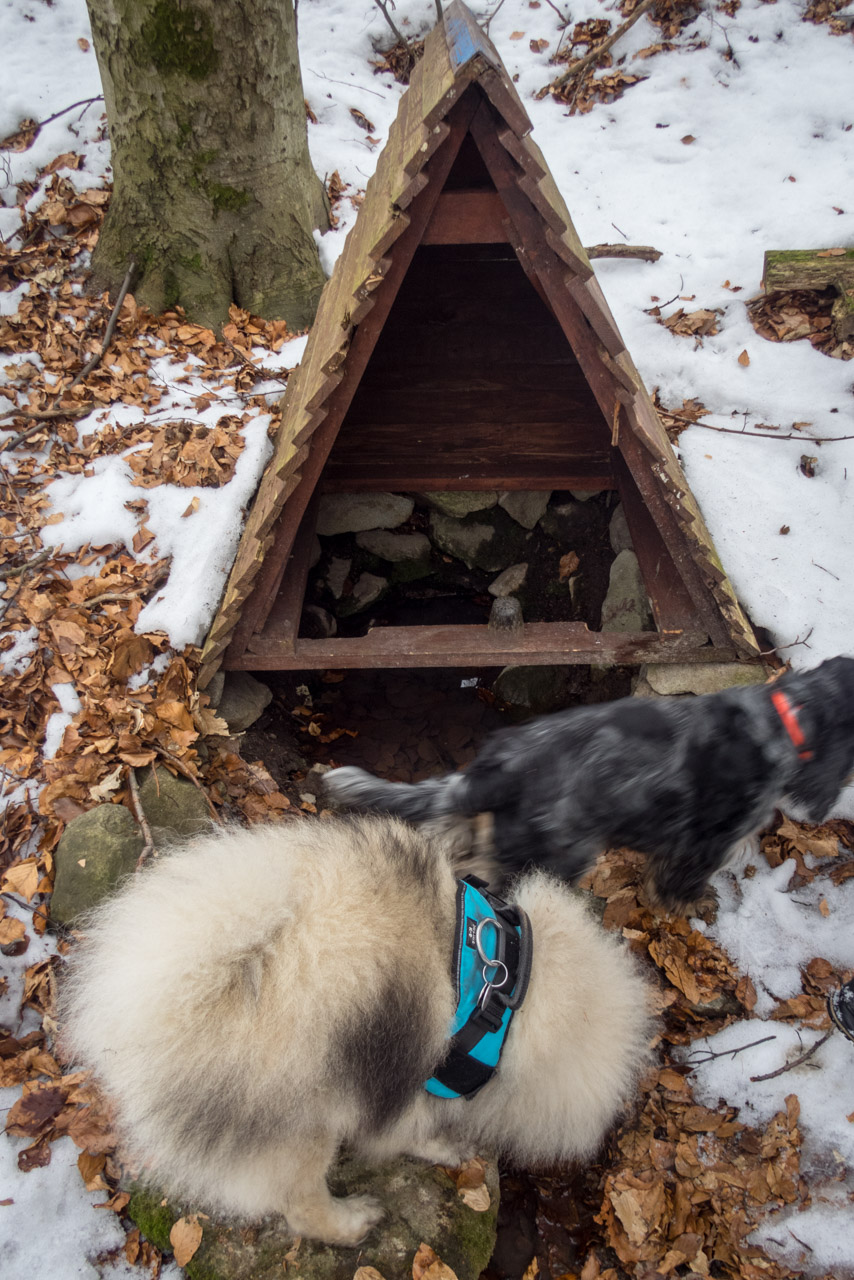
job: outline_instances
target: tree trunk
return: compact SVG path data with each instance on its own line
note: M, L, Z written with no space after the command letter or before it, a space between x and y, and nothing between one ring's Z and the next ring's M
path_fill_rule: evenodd
M313 319L324 279L311 230L328 226L326 194L310 163L293 0L87 0L103 86L111 140L115 191L93 259L93 286L117 291L132 258L138 265L133 288L138 300L157 312L181 304L191 319L212 327L225 322L231 302L267 318L284 318L292 329L305 328Z

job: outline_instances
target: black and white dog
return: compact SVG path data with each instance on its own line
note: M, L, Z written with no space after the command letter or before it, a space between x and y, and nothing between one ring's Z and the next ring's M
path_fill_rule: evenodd
M820 822L828 815L854 765L854 658L836 657L807 672L787 674L772 685L742 687L692 698L629 699L561 712L497 732L466 771L410 785L386 782L352 766L329 771L325 778L327 793L345 806L396 814L415 823L492 814L492 849L500 877L537 863L571 880L583 873L606 847L627 846L649 855L647 878L651 899L666 910L690 912L705 896L708 881L742 842L766 825L780 806L807 821Z

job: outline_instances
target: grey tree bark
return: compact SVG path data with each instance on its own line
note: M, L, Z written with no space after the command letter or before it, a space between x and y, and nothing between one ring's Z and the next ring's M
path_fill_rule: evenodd
M293 0L87 0L110 130L115 188L102 233L93 255L93 287L117 291L132 258L138 266L133 286L136 299L156 312L181 304L192 320L215 327L225 322L231 302L266 318L284 318L294 330L311 324L324 280L311 230L328 226L327 196L310 163Z

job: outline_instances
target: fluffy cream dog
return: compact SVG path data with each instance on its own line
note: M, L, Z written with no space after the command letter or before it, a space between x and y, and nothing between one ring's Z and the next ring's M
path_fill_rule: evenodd
M453 1166L480 1149L499 1150L521 1163L555 1162L591 1155L633 1088L650 1036L646 985L625 950L601 930L571 890L540 871L519 880L511 899L527 911L533 929L533 961L528 992L510 1027L497 1073L472 1099L435 1097L423 1087L445 1058L456 999L452 971L457 885L443 845L394 819L357 817L224 832L198 838L128 880L119 893L92 914L69 962L60 1006L64 1049L91 1069L114 1101L124 1146L162 1188L197 1207L250 1219L281 1212L293 1232L348 1246L358 1242L383 1214L371 1197L332 1198L326 1174L344 1143L376 1162L405 1153Z

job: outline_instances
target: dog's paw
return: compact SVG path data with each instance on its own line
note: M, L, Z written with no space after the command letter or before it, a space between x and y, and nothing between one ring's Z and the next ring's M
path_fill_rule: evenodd
M447 1142L443 1142L440 1138L433 1140L427 1140L409 1150L408 1155L432 1165L438 1165L449 1168L458 1168L469 1158L469 1154Z
M360 1243L370 1231L384 1217L384 1209L380 1201L373 1196L362 1194L336 1199L334 1203L338 1220L335 1238L327 1237L330 1243L354 1246Z

